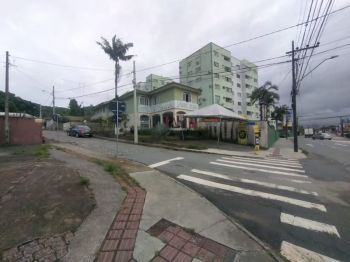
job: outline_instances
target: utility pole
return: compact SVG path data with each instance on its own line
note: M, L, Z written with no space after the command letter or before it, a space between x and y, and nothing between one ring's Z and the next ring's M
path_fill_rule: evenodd
M294 152L298 152L298 138L297 134L298 130L297 118L296 103L297 88L296 77L296 64L295 53L298 52L306 50L315 48L319 46L319 42L314 46L307 46L304 48L294 48L294 41L292 41L292 50L285 53L292 56L292 93L291 91L292 97L292 101L293 121L293 127L294 147Z
M53 85L52 97L53 95L53 115L55 115L55 88Z
M39 118L42 119L42 106L40 103L39 108Z
M340 118L340 122L341 132L341 136L344 137L344 122L343 118Z
M296 95L297 91L296 82L295 60L294 41L292 41L292 101L293 119L293 127L294 145L294 152L298 152L298 142L297 131L296 112Z
M6 51L6 61L5 80L5 121L4 125L5 131L4 129L5 135L5 142L6 144L10 144L9 122L9 53L10 52Z
M135 61L133 61L133 78L134 96L134 144L138 144L138 111L137 100L136 83L136 68Z

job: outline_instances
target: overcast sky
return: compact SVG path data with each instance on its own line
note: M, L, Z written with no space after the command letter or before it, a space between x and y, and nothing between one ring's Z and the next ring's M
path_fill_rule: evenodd
M114 34L125 42L133 42L134 46L129 53L135 55L137 70L183 58L210 42L224 46L284 27L296 24L301 20L302 12L310 1L303 0L283 1L279 0L221 1L193 0L126 1L114 0L64 0L56 1L34 0L0 0L0 33L1 37L0 46L1 61L0 80L0 88L4 91L4 71L5 51L9 51L11 56L10 91L25 99L50 106L52 84L57 88L58 106L67 106L70 100L62 98L74 97L114 87L113 81L92 85L93 83L113 78L113 63L96 43L102 35L110 40ZM350 76L349 71L350 45L347 49L335 50L313 58L309 68L312 68L324 59L333 55L340 55L339 58L327 61L304 81L298 99L298 111L300 115L350 111ZM291 41L297 39L297 29L292 29L271 36L228 48L234 56L252 61L283 55L291 49ZM350 8L331 16L321 39L320 51L344 44L350 43ZM282 104L290 105L291 74L287 74L291 68L291 63L259 70L259 85L268 79L279 86ZM165 66L137 73L137 81L144 81L146 76L151 73L167 76L178 76L178 62ZM114 97L114 90L96 95L77 98L78 102L84 105L96 104ZM54 66L22 60L14 56L72 66L95 68L97 70L86 70ZM132 68L132 61L122 62L123 74L128 73ZM333 10L349 4L347 0L336 0ZM131 75L122 77L119 85L131 83ZM131 89L130 85L119 89L119 94ZM347 37L347 39L323 45L324 44ZM64 90L78 87L85 87L69 91Z

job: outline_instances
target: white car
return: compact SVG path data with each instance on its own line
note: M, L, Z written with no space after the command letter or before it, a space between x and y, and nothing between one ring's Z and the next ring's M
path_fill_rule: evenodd
M332 138L332 136L330 134L326 133L319 133L315 134L312 138L312 139L316 139L325 140L323 139L331 140Z

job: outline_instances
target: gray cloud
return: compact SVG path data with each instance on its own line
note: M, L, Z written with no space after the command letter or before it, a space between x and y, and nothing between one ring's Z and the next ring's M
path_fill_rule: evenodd
M287 1L272 0L268 1L199 1L170 1L133 1L119 0L88 1L82 0L70 1L66 0L51 2L42 0L14 1L1 0L0 49L1 58L0 79L4 76L4 56L6 49L14 56L54 62L59 64L74 65L106 69L105 71L82 70L58 67L11 58L12 63L17 67L11 67L11 91L24 98L38 103L49 104L50 98L48 93L54 84L58 91L57 96L62 98L81 95L114 87L112 81L75 90L69 92L64 90L93 83L113 77L113 64L96 44L101 35L109 39L115 34L124 41L133 42L135 47L130 50L130 54L136 54L137 68L140 69L185 57L204 45L211 41L223 46L283 27L295 24L299 21L301 7L305 5L303 0ZM309 67L312 68L324 59L334 54L340 54L339 58L325 63L303 82L298 99L300 115L306 115L316 112L336 112L349 109L349 51L345 48L314 57ZM283 55L291 48L291 41L297 37L297 31L293 29L254 41L228 48L237 58L246 58L252 61ZM268 79L280 86L281 103L290 105L291 74L287 75L290 70L291 64L277 66L259 70L260 84ZM347 36L350 21L346 19L350 11L346 10L331 17L322 38L320 51L350 42L348 39L322 47L322 44ZM142 82L147 74L154 73L166 76L178 76L178 62L173 64L138 73L137 80ZM98 103L113 97L113 91L77 99L85 105ZM124 62L123 73L127 73L131 70L132 62ZM347 4L345 0L337 0L334 10ZM131 83L131 76L123 76L121 84ZM68 99L61 99L56 102L61 106L68 106ZM120 88L120 93L130 90L130 87ZM0 85L4 89L3 80Z

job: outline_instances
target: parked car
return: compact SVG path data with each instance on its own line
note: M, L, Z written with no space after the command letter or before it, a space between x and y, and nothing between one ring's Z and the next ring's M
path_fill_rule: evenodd
M318 133L314 135L313 134L312 139L316 140L315 139L325 140L323 139L331 140L332 138L330 134L326 133Z
M77 125L72 127L67 131L67 135L69 136L82 137L92 137L93 135L91 128L85 125Z

